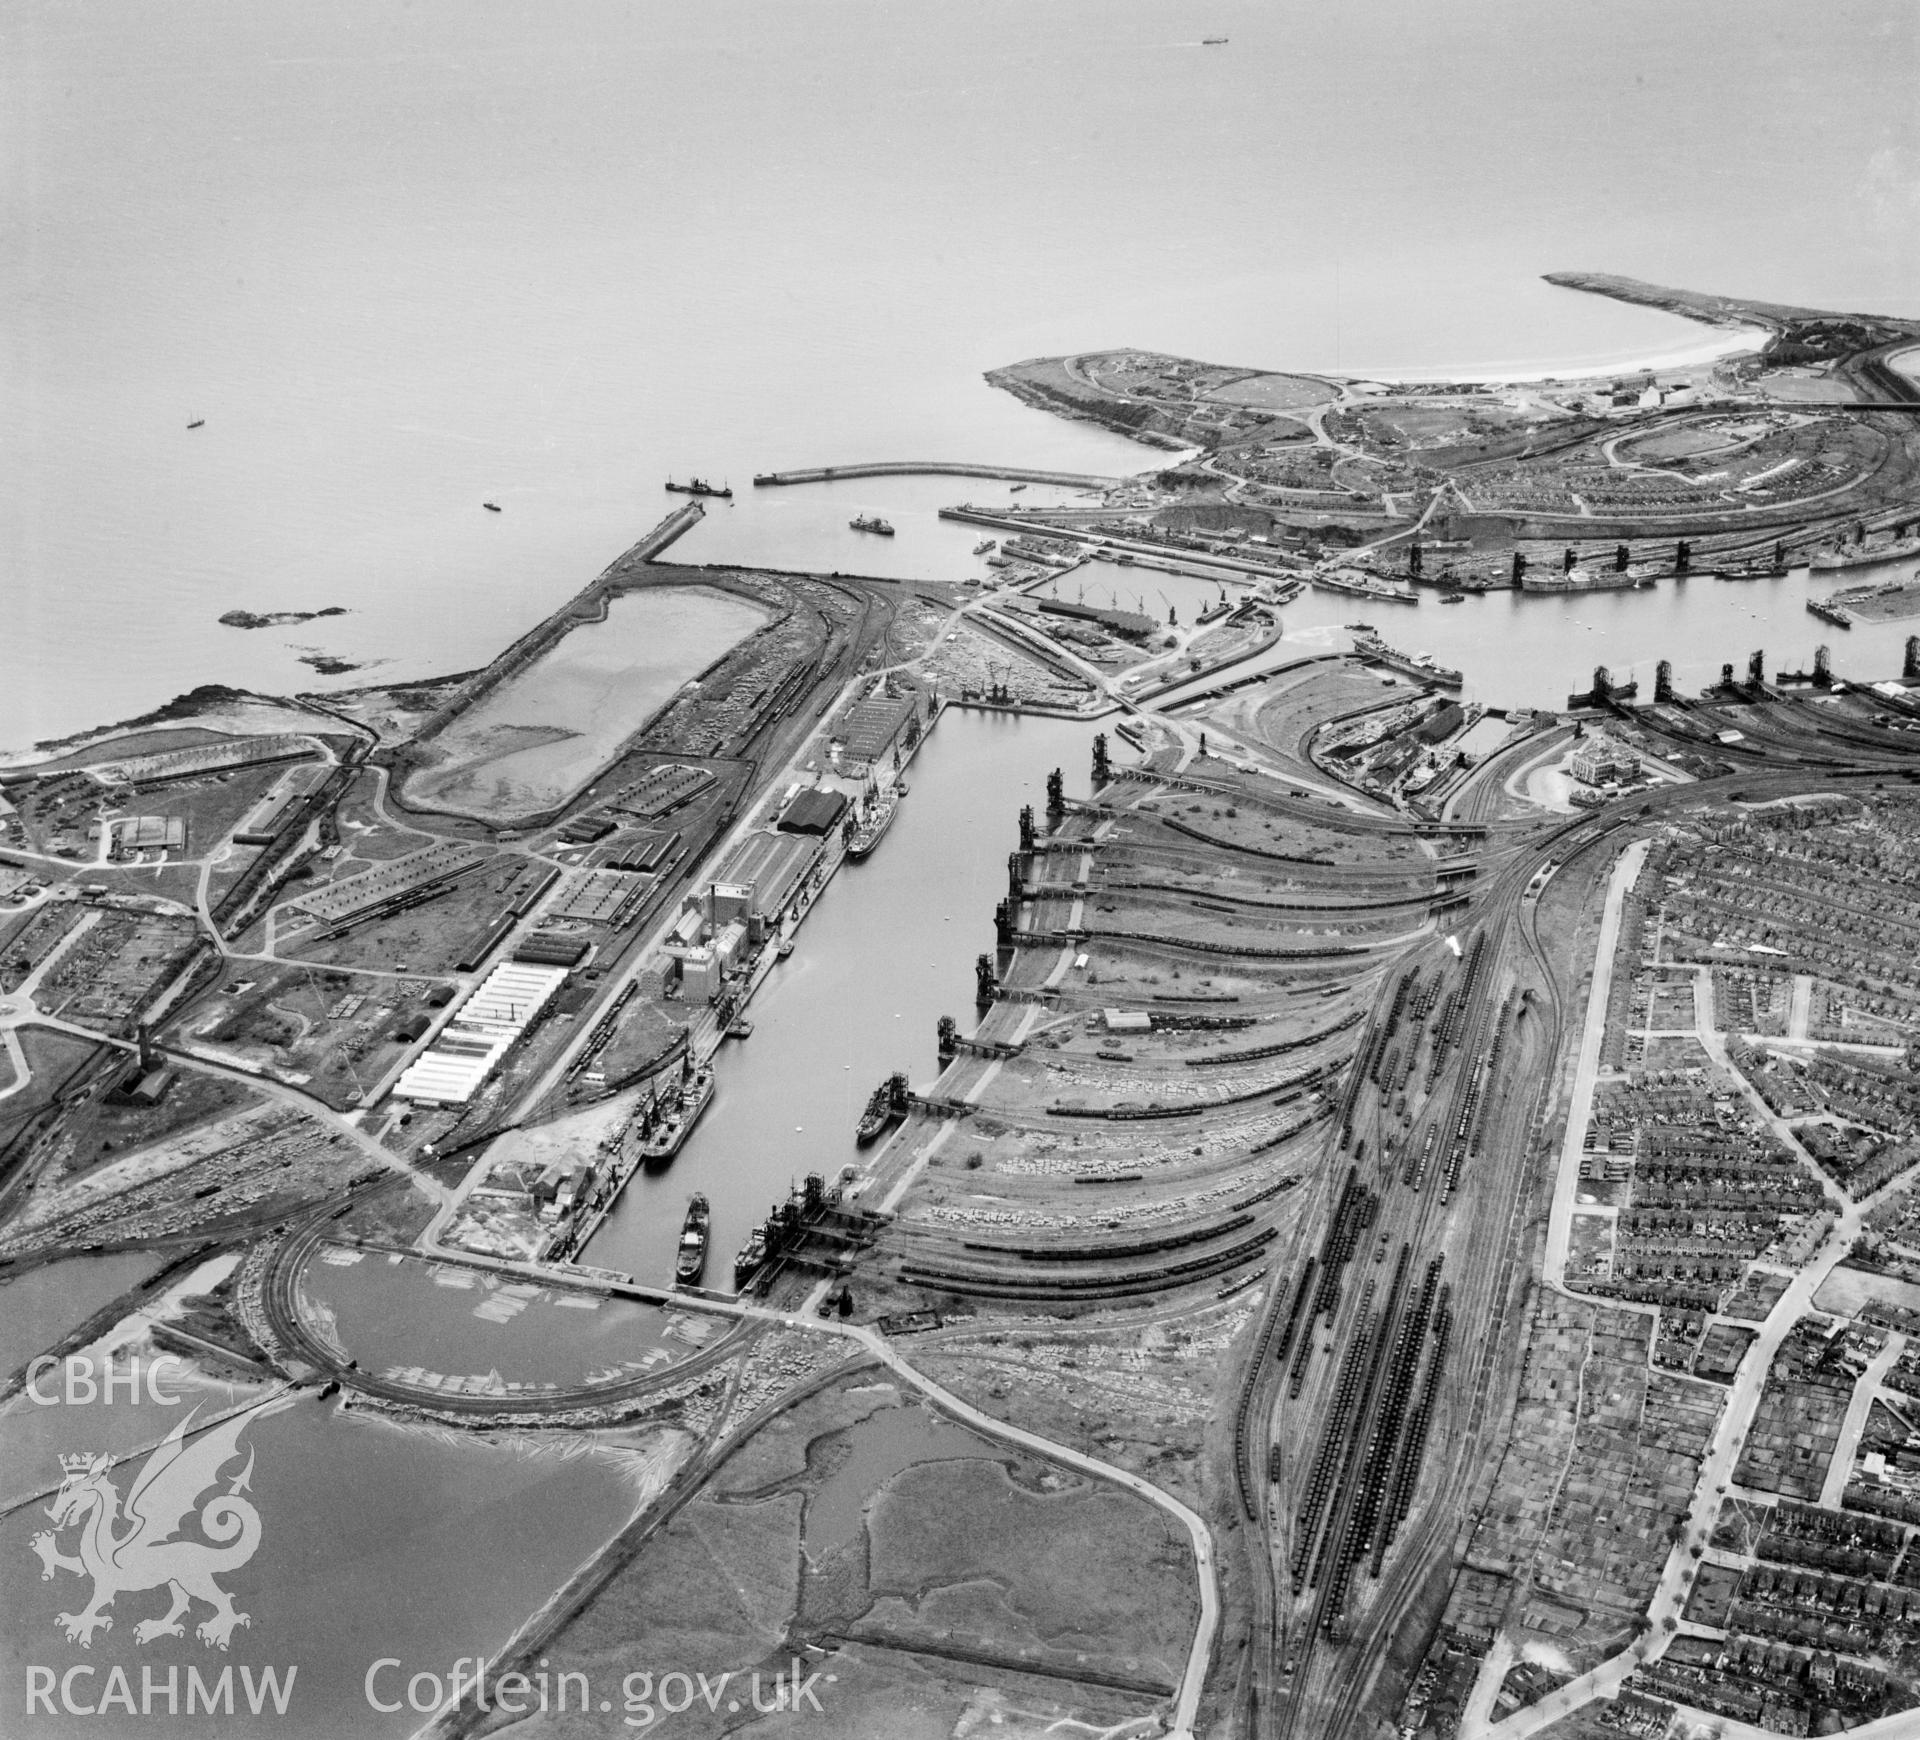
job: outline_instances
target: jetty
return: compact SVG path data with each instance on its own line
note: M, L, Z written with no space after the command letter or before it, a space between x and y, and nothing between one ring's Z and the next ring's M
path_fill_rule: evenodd
M1116 487L1128 480L1116 477L955 462L902 461L862 463L756 474L753 479L755 487L786 486L865 477L930 475L975 477L1019 482L1049 484L1067 488L1105 490Z
M1167 546L1152 540L1054 523L1029 512L1017 515L964 504L937 509L938 517L1024 535L1043 534L1054 539L1079 541L1087 558L1108 554L1124 565L1138 565L1215 581L1222 578L1230 583L1292 579L1299 564L1275 551L1272 560L1262 561L1243 557Z

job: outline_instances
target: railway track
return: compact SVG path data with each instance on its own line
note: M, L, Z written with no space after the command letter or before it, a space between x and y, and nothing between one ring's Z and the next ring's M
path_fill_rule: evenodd
M1443 1371L1430 1353L1423 1378L1430 1396L1409 1410L1408 1391L1420 1366L1404 1356L1432 1334L1431 1308L1490 1348L1498 1338L1476 1333L1510 1297L1521 1246L1520 1190L1530 1140L1523 1140L1498 1174L1481 1177L1450 1163L1454 1183L1470 1182L1472 1199L1507 1194L1512 1210L1497 1221L1499 1262L1466 1263L1449 1305L1416 1294L1409 1313L1394 1288L1377 1319L1350 1314L1330 1365L1365 1345L1367 1382L1331 1460L1345 1471L1318 1539L1338 1544L1286 1624L1277 1613L1262 1637L1268 1657L1253 1686L1288 1692L1277 1733L1341 1733L1356 1719L1378 1673L1382 1649L1419 1600L1435 1556L1452 1538L1458 1519L1440 1499L1474 1463L1469 1450L1484 1436L1494 1361L1481 1357L1465 1405L1467 1417L1444 1467L1424 1467L1436 1441L1442 1390L1458 1414L1464 1373ZM1584 816L1529 842L1476 891L1472 904L1484 914L1477 935L1486 963L1456 1019L1444 1069L1406 1127L1395 1161L1424 1144L1428 1131L1448 1139L1467 1168L1483 1169L1488 1158L1474 1139L1487 1088L1480 1067L1511 1004L1502 991L1508 950L1516 937L1550 990L1549 1029L1558 1038L1563 1006L1523 897L1536 871L1550 859L1563 864L1631 826L1626 817L1601 826ZM1349 1138L1364 1153L1370 1140L1383 1187L1382 1232L1401 1246L1410 1269L1444 1259L1457 1232L1484 1218L1453 1210L1443 1180L1415 1191L1399 1164L1383 1164L1382 1145L1392 1141L1384 1095L1370 1103L1362 1087ZM1362 1074L1379 1043L1371 1030L1355 1069ZM1278 1580L1278 1542L1268 1544L1267 1565ZM1297 1654L1281 1667L1271 1659L1290 1642ZM1305 1544L1294 1542L1289 1562L1305 1557Z

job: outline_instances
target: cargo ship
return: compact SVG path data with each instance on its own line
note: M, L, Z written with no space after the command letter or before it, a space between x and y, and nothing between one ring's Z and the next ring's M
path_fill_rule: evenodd
M743 1290L764 1265L767 1253L767 1242L764 1229L756 1227L736 1255L733 1274L735 1291Z
M1853 617L1842 607L1831 602L1809 599L1805 601L1805 608L1817 617L1840 627L1851 630L1854 621Z
M1464 679L1461 671L1439 666L1426 653L1406 654L1392 647L1372 633L1355 634L1354 651L1364 659L1387 667L1417 680L1449 688L1461 687Z
M1859 544L1822 551L1812 557L1810 567L1813 572L1830 572L1920 557L1920 535L1898 539L1886 544L1876 545Z
M692 1195L684 1221L676 1258L675 1279L678 1284L690 1286L698 1283L704 1271L709 1234L709 1204L705 1194L696 1192Z
M856 1142L861 1147L869 1146L905 1117L910 1108L910 1088L905 1074L896 1072L877 1087L871 1096L856 1128Z
M189 422L186 427L190 431L198 429L204 426L205 419L201 418Z
M856 862L862 861L871 853L892 823L898 808L897 793L890 790L863 806L847 846L847 857Z
M660 1096L649 1108L640 1131L639 1152L641 1160L650 1168L663 1165L677 1154L713 1097L715 1086L714 1071L709 1064L694 1069L669 1095Z
M688 482L683 484L670 479L666 480L665 487L667 491L693 496L731 499L732 493L730 486L724 485L716 487L696 475Z
M1349 594L1385 602L1416 604L1420 601L1413 591L1400 589L1366 575L1351 570L1327 573L1314 573L1309 580L1314 588Z
M1635 589L1652 581L1629 571L1610 569L1595 570L1576 566L1564 572L1523 573L1520 579L1520 590L1527 592L1560 593Z
M851 529L890 537L895 535L895 528L879 516L858 515L849 521Z
M485 510L497 514L503 511L497 504L491 501L483 501L482 505Z
M990 538L983 540L974 547L973 554L977 556L991 554L997 547L996 541Z

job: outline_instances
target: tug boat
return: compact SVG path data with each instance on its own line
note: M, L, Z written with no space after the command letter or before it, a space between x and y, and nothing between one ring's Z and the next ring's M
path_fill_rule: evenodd
M692 1194L684 1221L676 1260L675 1277L678 1284L691 1286L698 1283L704 1271L708 1243L710 1218L708 1199L702 1192Z
M186 427L189 431L196 430L204 426L205 418L191 420Z
M973 554L977 556L992 554L997 547L996 540L990 538L983 540L974 547Z
M497 514L503 511L500 506L491 501L483 501L482 505L485 510Z
M857 515L849 523L851 529L890 537L895 535L895 528L879 516Z

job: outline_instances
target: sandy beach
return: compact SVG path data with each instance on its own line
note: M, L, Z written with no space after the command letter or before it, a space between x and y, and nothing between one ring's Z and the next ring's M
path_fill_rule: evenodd
M1697 367L1727 357L1760 350L1770 335L1764 328L1745 326L1714 326L1651 353L1644 351L1612 356L1570 357L1518 365L1504 364L1478 368L1466 362L1446 367L1370 375L1355 371L1351 378L1391 384L1395 382L1468 381L1502 384L1575 379Z

